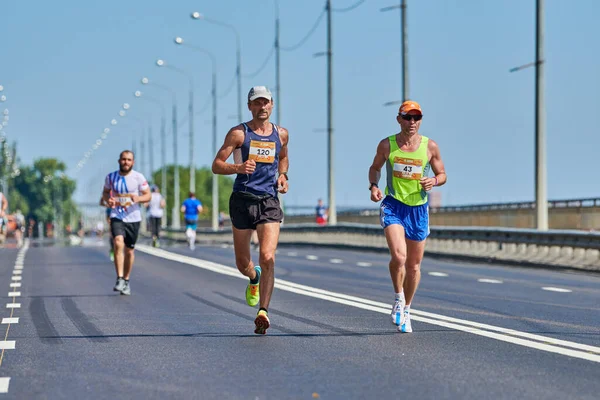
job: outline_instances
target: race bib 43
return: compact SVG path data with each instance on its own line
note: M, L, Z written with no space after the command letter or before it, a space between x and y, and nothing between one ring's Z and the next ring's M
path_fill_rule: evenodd
M407 158L395 157L394 162L393 175L397 178L412 180L420 180L422 176L423 172L423 161L419 159L413 159Z

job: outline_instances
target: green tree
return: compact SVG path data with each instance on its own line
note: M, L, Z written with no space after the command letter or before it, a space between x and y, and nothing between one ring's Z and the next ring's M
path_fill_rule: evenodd
M42 158L34 161L33 166L25 166L20 168L20 174L14 178L15 191L19 194L14 196L23 202L22 210L39 222L51 222L55 220L62 225L66 223L77 213L75 204L72 197L76 187L76 182L65 175L66 166L63 162L53 158Z

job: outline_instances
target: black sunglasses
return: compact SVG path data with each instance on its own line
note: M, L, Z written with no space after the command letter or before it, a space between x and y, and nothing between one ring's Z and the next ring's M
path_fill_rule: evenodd
M423 115L415 115L408 114L404 115L401 115L401 118L406 121L411 121L409 120L414 119L414 121L419 121L422 119Z

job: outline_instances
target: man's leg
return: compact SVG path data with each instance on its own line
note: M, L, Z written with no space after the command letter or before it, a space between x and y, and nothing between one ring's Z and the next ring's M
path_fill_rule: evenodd
M406 273L405 265L407 257L407 250L404 229L400 224L393 224L385 228L384 231L391 257L389 264L389 269L391 278L395 293L399 293L402 291L404 278Z
M124 273L124 246L125 248L124 239L124 235L119 235L113 238L114 246L114 250L115 252L114 257L114 261L116 272L118 277L122 278Z
M259 256L259 264L262 268L260 287L260 308L268 309L274 286L274 275L275 253L278 243L280 228L280 223L267 223L257 225L257 231L260 249Z
M394 289L395 295L395 299L391 315L393 323L398 326L402 325L404 317L405 295L403 291L403 285L406 272L405 266L407 250L405 239L405 232L403 226L396 224L390 224L384 230L391 258L389 265L390 275Z
M245 276L252 280L256 279L256 272L254 268L254 265L251 259L250 248L250 241L253 230L249 229L238 229L232 226L233 234L234 251L236 260L236 265L239 271Z
M127 247L125 248L124 267L124 271L123 278L128 281L129 280L133 265L135 257L134 249L132 248Z
M421 276L420 266L423 258L426 240L420 241L415 241L406 239L407 254L406 263L406 277L403 286L407 305L410 305L413 299L419 284Z

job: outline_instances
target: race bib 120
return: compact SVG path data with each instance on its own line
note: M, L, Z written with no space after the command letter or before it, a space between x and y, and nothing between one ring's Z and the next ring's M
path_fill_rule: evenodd
M275 159L276 147L275 142L265 141L259 141L251 140L250 144L249 155L249 159L254 161L258 163L273 163Z

